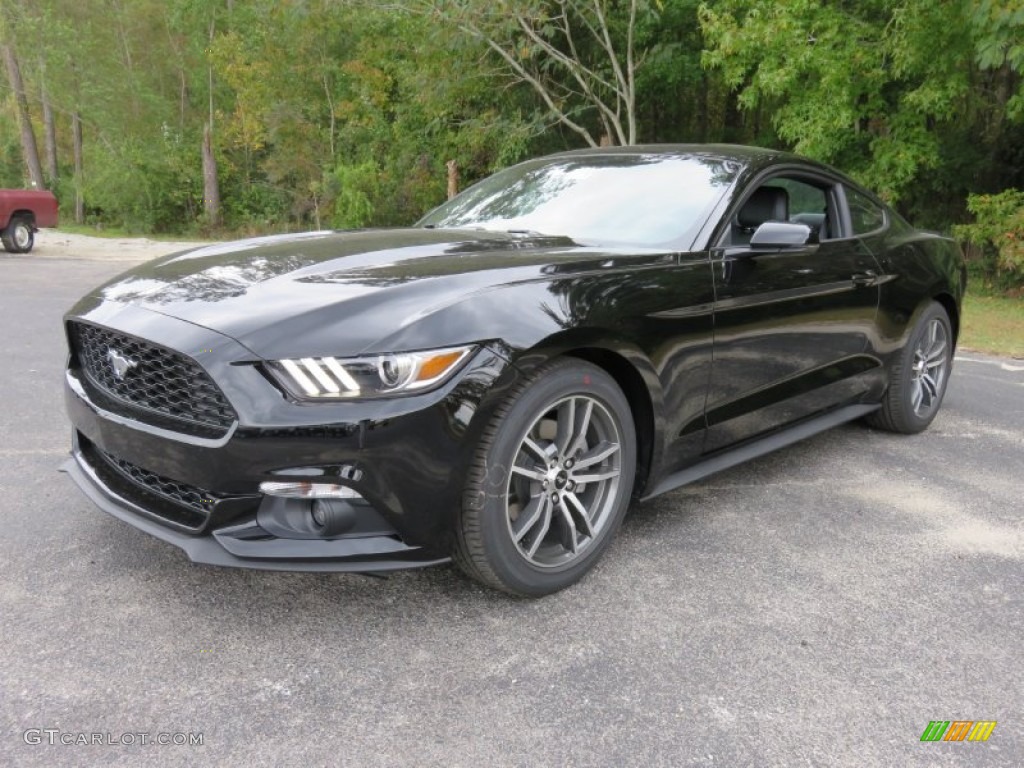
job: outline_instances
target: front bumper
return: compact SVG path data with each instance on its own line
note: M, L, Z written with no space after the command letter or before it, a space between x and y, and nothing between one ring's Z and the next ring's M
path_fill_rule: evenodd
M77 449L61 467L92 502L102 510L142 531L183 550L193 563L208 565L282 571L374 573L431 566L448 562L450 558L437 556L422 548L408 546L391 536L366 537L330 540L301 540L278 538L266 531L253 519L219 528L206 535L193 535L173 529L150 518L148 510L120 495L102 482L96 468L90 464L81 450Z
M96 390L72 360L65 379L65 405L74 429L72 457L62 468L88 497L105 512L181 549L196 563L270 570L373 572L422 567L448 561L456 516L479 433L516 374L502 356L483 346L453 379L438 390L401 399L313 405L291 401L254 368L252 353L229 338L171 318L138 317L139 310L131 307L104 319L104 325L131 335L144 319L147 338L173 350L209 349L201 363L237 411L238 418L224 436L216 439L176 433L117 411L116 404ZM353 503L356 513L369 522L350 532L327 538L288 528L287 515L275 515L274 498L260 495L259 484L265 481L340 483L352 487L363 499ZM201 515L176 517L166 511L174 505L158 493L165 482L203 492ZM117 471L119 461L156 479L147 487L135 482L131 474Z

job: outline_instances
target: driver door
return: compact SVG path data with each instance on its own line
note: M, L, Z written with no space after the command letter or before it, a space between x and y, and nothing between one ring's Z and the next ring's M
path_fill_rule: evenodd
M848 236L842 197L833 181L803 176L778 175L765 180L745 196L711 256L715 291L713 360L706 411L708 430L704 448L705 454L745 441L828 409L858 400L870 387L866 372L878 363L866 354L875 324L879 293L874 277L881 272L873 256L856 237ZM784 248L750 247L750 237L761 223L772 220L805 223L817 232L820 242Z

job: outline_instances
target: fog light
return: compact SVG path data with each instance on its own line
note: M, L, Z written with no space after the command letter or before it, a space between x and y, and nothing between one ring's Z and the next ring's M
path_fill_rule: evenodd
M350 530L356 525L356 515L354 509L347 503L331 499L319 499L312 502L310 512L312 520L320 535L327 537L337 536Z
M362 499L361 495L351 487L336 484L301 482L284 482L268 481L260 484L260 492L266 495L289 498L308 499Z

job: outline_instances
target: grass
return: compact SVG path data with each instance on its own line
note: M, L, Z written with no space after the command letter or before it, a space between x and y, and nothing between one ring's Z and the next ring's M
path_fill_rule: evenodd
M188 242L193 241L202 242L211 238L202 239L199 234L156 234L135 232L125 228L105 226L100 227L92 225L80 225L62 222L56 231L61 232L103 238L145 238L150 240L172 242Z
M962 326L959 348L1024 359L1024 298L1013 298L995 295L975 294L969 290L964 300Z

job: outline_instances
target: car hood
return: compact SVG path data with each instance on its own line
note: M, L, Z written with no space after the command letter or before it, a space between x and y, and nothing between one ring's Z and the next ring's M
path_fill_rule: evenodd
M371 348L374 343L467 296L499 286L552 277L565 270L575 273L597 267L610 268L624 253L582 246L565 237L463 230L415 229L308 233L252 239L203 247L149 262L123 274L98 289L94 298L137 306L202 326L236 339L258 355L273 357L285 349L321 349L320 354L357 354ZM319 340L327 332L334 337L327 342ZM466 341L473 339L472 329L466 329Z

